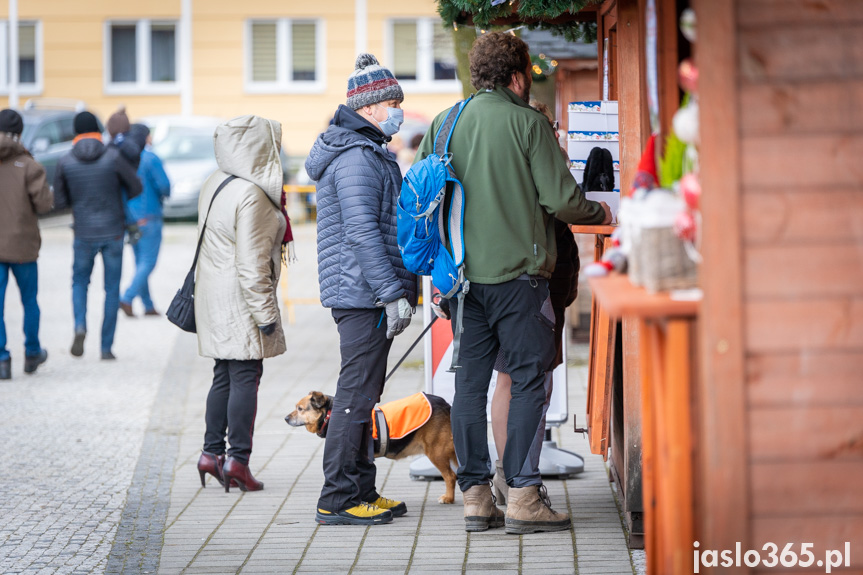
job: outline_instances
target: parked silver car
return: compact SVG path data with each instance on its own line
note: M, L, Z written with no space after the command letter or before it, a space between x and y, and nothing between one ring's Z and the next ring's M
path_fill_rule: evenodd
M146 117L138 120L151 129L153 152L159 156L172 185L170 197L166 199L163 205L163 216L168 219L197 218L198 199L202 185L217 168L213 143L213 135L216 127L225 121L223 118L204 116L184 116L166 115ZM283 150L282 157L283 172L288 169L288 161Z

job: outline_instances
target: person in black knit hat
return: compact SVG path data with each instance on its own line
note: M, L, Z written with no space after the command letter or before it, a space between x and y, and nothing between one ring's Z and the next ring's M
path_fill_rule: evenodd
M71 353L78 358L84 353L84 342L87 331L86 322L87 291L96 256L101 253L104 269L105 303L100 345L102 360L115 360L112 348L119 305L119 289L121 273L125 219L122 189L126 188L129 199L141 194L142 185L133 166L114 148L104 146L95 116L83 110L74 117L75 138L72 150L58 161L54 181L55 204L57 208L71 207L73 212L74 252L72 288L75 329Z
M37 259L41 243L37 215L47 213L51 209L53 202L44 167L37 163L19 141L23 128L22 118L15 110L5 109L0 112L0 204L4 205L0 212L0 379L11 379L11 355L7 348L7 335L4 322L5 298L10 272L14 276L20 292L24 310L25 359L24 373L33 373L47 358L47 351L41 347L38 335L40 320L40 312L37 300L38 284Z

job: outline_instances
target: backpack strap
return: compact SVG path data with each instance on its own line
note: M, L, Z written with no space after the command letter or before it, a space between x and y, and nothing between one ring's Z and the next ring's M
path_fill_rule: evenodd
M454 129L456 123L465 106L473 99L473 94L467 99L459 102L451 108L445 120L439 129L435 139L434 153L443 158L448 152L449 145ZM443 135L445 139L440 138Z
M451 203L449 212L450 218L448 228L450 242L458 269L459 278L453 291L461 289L456 296L457 300L456 323L454 331L452 362L448 371L455 371L458 366L461 334L463 330L463 316L464 298L469 288L469 282L465 279L463 262L464 254L462 221L464 206L464 192L460 185L453 185ZM456 176L451 166L448 149L454 130L455 124L466 106L472 99L473 95L465 100L459 102L451 108L435 137L434 153L439 156L446 165L451 178L457 181ZM443 296L449 298L455 295L451 292Z

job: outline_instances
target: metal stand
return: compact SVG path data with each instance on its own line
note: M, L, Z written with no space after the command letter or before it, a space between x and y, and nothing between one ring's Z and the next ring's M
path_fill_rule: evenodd
M555 477L559 479L568 479L584 471L584 459L576 453L559 448L555 441L551 440L551 428L547 428L540 457L539 469L542 477ZM421 456L414 459L410 466L409 475L412 480L422 480L431 481L435 479L443 479L439 471L426 456ZM492 455L496 453L494 442L489 442L489 452L492 466L496 457ZM490 469L491 474L495 471Z

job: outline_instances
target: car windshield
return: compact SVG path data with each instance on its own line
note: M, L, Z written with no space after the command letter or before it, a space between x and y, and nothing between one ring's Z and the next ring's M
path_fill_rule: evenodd
M161 138L153 143L153 151L164 161L182 161L215 159L212 131L197 130L188 128L172 128Z
M24 125L20 140L26 145L30 145L31 141L36 130L38 128L38 124L30 123L25 122Z

